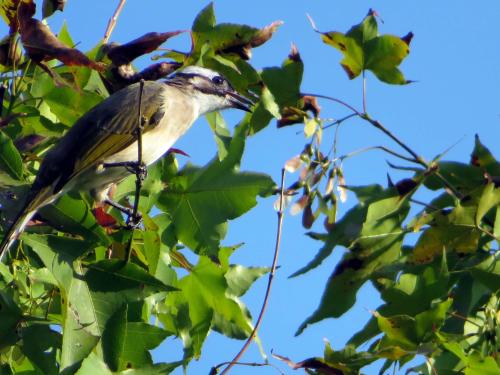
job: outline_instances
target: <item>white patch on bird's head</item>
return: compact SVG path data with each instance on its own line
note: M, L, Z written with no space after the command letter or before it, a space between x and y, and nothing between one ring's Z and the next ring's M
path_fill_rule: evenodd
M236 108L248 111L251 102L237 93L227 80L222 75L215 71L198 66L189 66L182 69L170 76L168 82L186 91L195 100L199 115L229 108Z
M183 74L193 75L206 77L207 78L211 80L214 77L220 75L219 73L210 69L198 66L192 65L186 67L175 73L176 74L180 73Z

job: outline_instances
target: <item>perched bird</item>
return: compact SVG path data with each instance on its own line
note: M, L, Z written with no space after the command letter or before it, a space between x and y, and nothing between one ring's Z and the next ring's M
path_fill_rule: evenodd
M138 120L140 84L136 83L116 92L82 116L48 153L43 160L35 180L19 213L5 234L0 247L0 261L38 209L52 202L67 191L89 191L96 201L104 202L117 206L107 195L111 186L128 176L131 172L130 164L138 160ZM237 93L226 79L217 72L197 66L189 66L171 75L165 82L145 81L141 94L141 109L144 126L142 133L142 160L145 165L152 164L168 151L174 143L188 130L196 119L203 114L228 108L235 108L250 112L251 101Z

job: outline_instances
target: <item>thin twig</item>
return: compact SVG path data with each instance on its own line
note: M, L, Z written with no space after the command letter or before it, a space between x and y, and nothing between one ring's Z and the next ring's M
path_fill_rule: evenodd
M414 151L402 141L398 138L381 123L377 120L371 119L366 113L361 117L388 136L405 150L412 156L415 162L427 168L429 167L427 163Z
M117 20L125 4L126 0L120 0L118 5L115 11L112 16L108 22L106 30L104 36L103 40L103 44L105 44L108 42L112 32L115 26L116 26Z
M334 121L324 126L323 125L323 130L327 129L333 126L339 125L345 121L353 117L357 116L357 114L355 112L344 117Z
M269 300L271 289L277 266L278 259L281 240L283 221L284 194L285 176L285 170L284 167L281 171L281 179L280 198L279 209L277 213L278 219L277 230L273 260L270 272L265 295L263 303L253 331L241 349L222 372L221 375L227 374L229 371L238 361L245 352L257 334L259 328L263 319L264 314Z
M362 80L363 84L362 89L362 95L363 111L366 115L367 111L366 100L366 81L365 70L363 70L362 75Z
M133 232L137 223L138 211L141 190L145 175L145 167L143 163L142 152L142 134L144 126L144 120L142 114L142 101L144 86L144 80L141 79L139 86L138 111L137 116L137 127L136 131L137 137L137 149L138 153L137 158L137 163L135 172L136 176L136 184L134 204L132 214L127 219L127 226L132 229L132 234L128 243L126 257L127 255L127 261L130 260L133 237Z
M330 100L342 105L350 110L358 116L363 118L363 114L352 106L347 103L346 102L336 98L319 94L301 93L301 96L311 96L324 99Z
M347 108L362 119L366 120L375 127L380 130L388 136L405 150L413 157L412 161L421 165L428 168L428 164L414 151L391 132L381 123L377 120L372 119L368 114L362 113L349 104L339 99L332 97L324 95L316 94L301 94L305 95L321 98L328 100L333 101Z
M394 156L410 162L414 162L414 160L398 153L384 146L371 146L369 147L368 147L353 151L347 154L339 156L338 158L334 159L335 160L343 160L362 153L373 150L381 150L386 152Z
M274 365L270 363L262 363L242 362L236 362L235 365L245 366L252 367L268 367L268 366L273 368L278 372L283 375L285 375L285 373L275 365ZM230 364L232 362L224 362L222 363L221 363L216 366L212 367L211 371L210 371L209 375L214 375L218 373L218 369L223 366Z

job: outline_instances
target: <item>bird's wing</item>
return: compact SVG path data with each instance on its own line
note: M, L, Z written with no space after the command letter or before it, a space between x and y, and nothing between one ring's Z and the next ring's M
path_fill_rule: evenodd
M54 194L61 190L66 183L76 175L87 169L92 167L108 157L124 149L137 140L139 92L140 88L139 84L133 84L115 93L82 116L46 156L41 166L33 187L36 191L52 184ZM164 102L162 91L164 87L164 83L145 81L142 97L142 114L147 119L144 130L146 132L157 125L159 119L164 115L161 113Z

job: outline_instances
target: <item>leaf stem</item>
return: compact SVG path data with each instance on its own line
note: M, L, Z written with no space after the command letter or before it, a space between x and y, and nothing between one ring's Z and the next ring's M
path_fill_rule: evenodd
M118 5L115 11L112 16L108 22L106 30L103 39L103 44L105 44L108 42L112 32L116 25L117 21L118 18L125 4L126 0L120 0Z
M261 309L254 328L252 332L241 349L222 372L221 375L227 374L232 367L236 364L248 348L250 344L254 339L261 324L269 299L273 281L277 266L282 233L283 219L285 175L286 171L282 167L281 174L281 181L280 194L279 209L277 213L278 220L276 237L273 261L270 272L264 299Z

